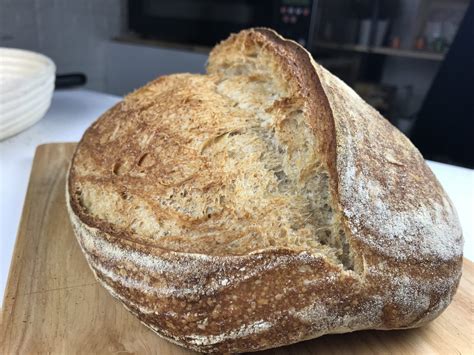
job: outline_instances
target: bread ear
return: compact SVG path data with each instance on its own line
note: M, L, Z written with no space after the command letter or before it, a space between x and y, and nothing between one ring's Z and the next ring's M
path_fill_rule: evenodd
M273 69L275 78L291 97L297 97L304 102L306 124L311 127L318 143L319 154L329 172L331 189L336 207L341 213L347 235L356 239L358 243L380 255L406 261L424 259L458 260L462 254L462 234L456 212L448 197L419 152L407 138L343 82L315 62L309 53L297 43L285 39L270 29L258 28L234 35L217 46L210 54L208 72L212 74L230 72L256 62Z

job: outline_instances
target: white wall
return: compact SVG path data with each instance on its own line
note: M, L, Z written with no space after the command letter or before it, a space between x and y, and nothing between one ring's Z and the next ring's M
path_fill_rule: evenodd
M157 77L163 75L182 72L201 73L205 73L205 65L207 58L207 54L196 53L188 51L122 43L120 42L110 41L107 45L107 51L105 69L106 80L105 89L108 93L119 95L123 95L130 92Z
M109 39L118 35L123 30L125 22L125 0L0 0L0 46L21 48L41 52L52 58L56 64L58 73L83 72L88 76L88 83L86 87L101 91L105 90L105 56Z

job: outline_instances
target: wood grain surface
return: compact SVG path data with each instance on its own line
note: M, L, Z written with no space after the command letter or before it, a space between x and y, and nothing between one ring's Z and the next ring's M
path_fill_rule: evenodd
M192 353L162 339L149 330L130 314L97 283L87 265L70 227L65 205L64 196L66 170L75 145L69 144L50 144L39 146L36 153L11 266L1 317L0 342L0 354L56 353L61 354L77 353L92 354L97 353L188 354ZM264 354L379 354L383 353L402 354L473 354L474 325L473 318L474 264L466 259L460 286L453 302L439 318L422 328L402 331L364 331L347 334L331 335L289 346L265 351Z

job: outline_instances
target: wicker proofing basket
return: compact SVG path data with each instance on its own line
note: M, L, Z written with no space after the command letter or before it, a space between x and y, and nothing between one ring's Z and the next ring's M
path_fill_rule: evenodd
M20 132L31 126L41 119L49 108L54 89L55 75L56 67L51 59L41 54L29 51L9 48L0 48L0 140L7 138Z

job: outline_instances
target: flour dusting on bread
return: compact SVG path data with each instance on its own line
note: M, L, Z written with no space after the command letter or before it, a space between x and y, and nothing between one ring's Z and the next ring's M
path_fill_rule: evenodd
M317 64L313 62L329 100L330 105L335 117L336 131L343 143L338 146L338 169L341 175L339 182L341 201L344 206L344 213L347 217L355 235L360 228L364 228L364 242L377 249L381 253L403 260L414 257L439 257L447 260L458 257L462 254L462 235L456 213L433 174L426 166L421 155L406 137L387 122L376 110L369 106L349 87L339 79ZM380 132L384 132L385 136L381 136Z

